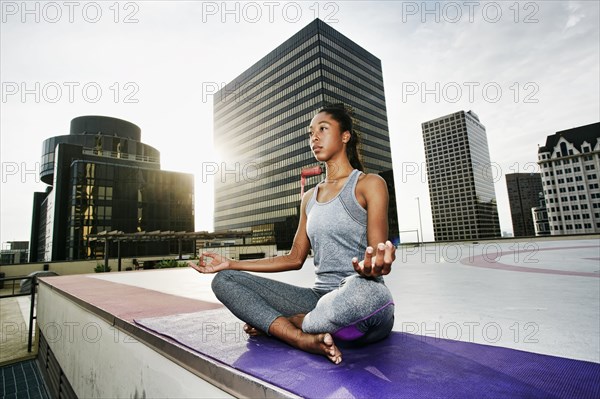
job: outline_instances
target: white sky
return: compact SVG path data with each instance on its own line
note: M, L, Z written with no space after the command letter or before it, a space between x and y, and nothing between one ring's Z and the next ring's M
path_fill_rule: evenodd
M39 2L1 1L0 78L2 85L0 136L2 165L0 241L29 240L33 192L46 190L38 175L42 141L51 136L68 134L71 119L84 115L104 115L125 119L142 127L142 141L161 151L162 169L196 174L196 230L212 230L213 198L212 176L202 174L223 156L213 151L211 89L230 81L318 16L382 60L401 231L419 229L416 197L420 198L424 240L434 240L421 129L422 122L461 110L474 110L486 125L502 231L512 231L505 179L507 173L536 171L537 147L544 144L547 134L600 121L600 59L599 2L593 1L400 2L396 1L368 2L232 2L168 1L102 2ZM416 240L413 232L401 235L404 241Z

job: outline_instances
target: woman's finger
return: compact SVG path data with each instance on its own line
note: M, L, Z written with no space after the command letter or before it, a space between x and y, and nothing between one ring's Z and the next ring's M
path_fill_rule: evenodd
M373 248L369 246L369 247L366 248L364 261L363 266L363 274L367 276L371 274L372 268L372 262L373 252L374 254Z
M393 262L395 259L395 251L396 249L394 245L389 241L387 241L385 246L384 265L382 270L382 274L385 275L389 274L391 271L391 266Z
M196 265L196 264L190 261L189 263L188 261L188 266L189 266L200 273L204 273L203 269L200 265Z
M359 263L358 258L354 257L353 259L352 257L352 264L354 269L357 273L362 274L362 269Z
M382 269L384 268L385 246L383 243L378 243L377 248L375 260L373 267L373 274L376 275L381 275Z

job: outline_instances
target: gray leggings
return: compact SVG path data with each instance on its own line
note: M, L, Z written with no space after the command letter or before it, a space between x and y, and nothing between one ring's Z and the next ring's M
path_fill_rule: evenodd
M326 293L309 288L299 287L240 271L225 270L216 274L212 282L212 289L217 297L236 317L258 329L268 333L271 323L278 317L287 317L299 314L306 314L302 326L303 331L309 333L331 333L338 340L350 341L361 344L371 343L385 338L392 329L394 321L394 305L390 292L384 283L356 275L345 278L337 289Z

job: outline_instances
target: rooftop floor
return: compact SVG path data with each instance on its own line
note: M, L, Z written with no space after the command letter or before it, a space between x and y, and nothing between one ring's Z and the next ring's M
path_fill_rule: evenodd
M444 338L600 363L600 242L597 236L589 239L557 239L517 240L497 242L429 244L414 247L404 246L397 250L393 271L385 280L395 299L396 322L393 330L420 336ZM198 363L194 358L198 355L177 347L171 348L162 338L151 336L134 324L134 319L194 312L221 307L209 288L213 275L202 275L189 268L181 268L47 278L43 280L55 290L63 293L85 309L149 344L171 359L183 358L184 367L199 364L201 377L216 372L212 362ZM298 285L311 286L314 278L312 259L308 258L302 270L292 272L269 274L268 277ZM263 389L260 381L250 380L251 389ZM269 391L276 396L287 396L271 386ZM248 381L242 375L242 382L247 390ZM41 307L55 306L39 302ZM20 303L28 298L19 298Z
M600 363L600 240L594 239L541 240L497 242L430 244L418 247L402 247L398 249L392 273L385 280L395 298L396 319L394 330L421 335L499 346L532 352ZM191 269L168 269L164 270L121 273L97 274L95 278L116 282L203 301L218 302L210 290L211 275L201 275ZM314 274L312 261L310 257L300 271L270 274L269 277L297 285L311 286Z

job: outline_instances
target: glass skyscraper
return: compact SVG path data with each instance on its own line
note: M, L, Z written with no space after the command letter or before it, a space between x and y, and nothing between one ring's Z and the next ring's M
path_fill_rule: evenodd
M514 237L535 236L535 226L533 218L532 208L538 207L540 200L539 195L543 193L542 180L539 173L514 173L506 175L506 181L513 228Z
M380 60L320 20L316 19L216 93L214 99L214 137L215 145L223 160L222 170L215 184L215 206L214 227L216 231L232 229L253 231L253 243L276 242L279 249L290 248L297 225L300 200L300 173L303 168L317 165L308 143L308 125L318 109L329 103L344 103L353 108L357 129L361 135L363 160L367 173L380 173L392 170L392 163L381 64ZM390 237L398 237L395 202L390 201ZM323 177L309 177L306 189L313 187ZM387 180L393 189L393 173L388 173Z
M466 240L499 237L501 236L490 158L485 127L481 124L477 115L471 111L462 111L422 123L422 128L424 140L427 170L435 240L440 241Z

